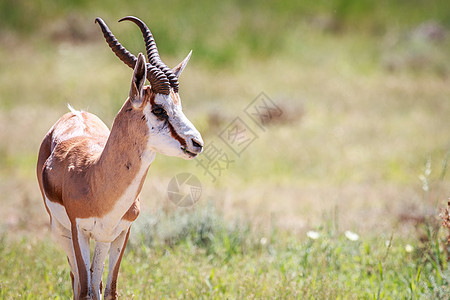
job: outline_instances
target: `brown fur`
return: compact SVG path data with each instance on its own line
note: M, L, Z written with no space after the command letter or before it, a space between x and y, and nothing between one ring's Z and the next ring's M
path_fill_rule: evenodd
M149 135L148 129L142 109L153 94L149 87L145 87L141 109L134 109L129 98L115 118L111 132L99 118L92 114L85 112L71 112L66 114L58 120L45 137L41 145L38 158L37 171L39 185L45 202L45 196L52 202L58 203L63 205L70 220L74 253L78 266L80 289L80 297L87 297L89 284L87 274L89 266L84 265L78 237L78 229L75 220L79 218L102 217L113 209L114 205L134 180L139 179L140 183L133 202L128 209L123 213L122 220L133 221L138 217L140 208L138 197L147 173L148 167L142 178L136 178L142 164L143 153L147 147ZM115 267L113 282L110 288L115 296L117 278L120 262L126 243L126 239L118 263ZM49 209L45 203L47 211L52 219Z
M178 93L175 93L172 89L170 93L172 99L173 99L174 104L177 105L180 103L180 99Z
M138 217L140 209L139 194L142 188L149 166L154 158L155 152L149 149L149 128L143 110L149 102L152 108L156 97L149 86L143 87L146 75L146 63L143 55L139 54L133 74L129 97L115 118L111 133L107 127L99 118L90 113L73 111L60 118L45 136L40 148L37 166L38 181L52 225L52 230L68 256L72 271L76 268L75 281L79 283L75 286L73 272L71 275L74 294L77 298L90 298L90 291L94 291L93 298L99 298L101 291L101 275L105 258L109 247L116 247L120 252L110 252L110 264L112 255L114 263L113 270L108 275L107 298L117 298L117 278L121 261L128 238L131 223ZM175 130L171 123L167 121L172 137L179 141L182 146L186 146L186 142ZM90 268L89 238L94 238L97 242L91 267ZM178 95L172 92L172 97L176 105L180 102ZM68 245L67 236L70 229L72 245ZM57 221L52 220L52 213L56 214Z
M74 113L67 113L57 122L44 139L39 154L37 170L38 178L42 193L46 195L50 201L63 204L66 208L69 218L72 222L77 218L101 217L107 214L135 177L141 165L141 156L146 146L148 139L148 130L142 123L143 111L132 109L131 102L127 100L115 119L111 133L99 118L92 114L85 112L81 112L82 120ZM136 200L124 216L125 220L133 221L139 213L139 201L136 194ZM151 95L150 89L146 86L145 93L145 101L148 101ZM83 134L72 136L72 132L77 131ZM145 176L143 176L138 193L142 187Z

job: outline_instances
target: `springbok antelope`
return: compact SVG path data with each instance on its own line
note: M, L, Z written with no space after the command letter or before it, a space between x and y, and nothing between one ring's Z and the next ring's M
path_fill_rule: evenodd
M168 68L161 60L152 35L147 26L140 20L134 17L126 17L120 20L128 20L137 24L141 30L144 37L149 63L140 52L137 58L125 49L116 39L102 19L98 18L94 21L99 24L107 42L115 54L125 63L134 69L128 98L115 118L111 131L97 116L83 111L76 111L69 106L71 111L60 118L45 136L40 147L37 165L37 176L46 209L50 216L52 235L62 247L67 255L70 267L74 299L100 299L102 291L101 279L107 254L109 251L109 270L104 295L104 299L117 299L117 281L119 268L130 231L131 224L139 214L139 194L150 165L158 152L166 155L192 159L202 152L203 142L200 134L183 113L178 92L178 78L189 60L191 53L177 66L173 69ZM90 239L94 239L96 243L92 263L90 265ZM146 78L150 81L150 86L144 86Z

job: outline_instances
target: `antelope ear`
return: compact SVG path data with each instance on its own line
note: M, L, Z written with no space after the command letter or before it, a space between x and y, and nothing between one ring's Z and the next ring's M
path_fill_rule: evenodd
M192 52L192 50L191 50L185 59L175 67L172 69L176 77L178 78L186 66L191 56Z
M146 68L146 62L145 58L142 53L139 53L136 64L134 70L130 89L129 98L134 108L140 108L143 102L143 87L146 80L147 69Z

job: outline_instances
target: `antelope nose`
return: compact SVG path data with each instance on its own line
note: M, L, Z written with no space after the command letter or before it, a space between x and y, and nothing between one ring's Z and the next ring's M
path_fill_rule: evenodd
M191 138L192 144L196 149L197 150L200 152L202 151L203 146L203 142L192 138L192 140Z

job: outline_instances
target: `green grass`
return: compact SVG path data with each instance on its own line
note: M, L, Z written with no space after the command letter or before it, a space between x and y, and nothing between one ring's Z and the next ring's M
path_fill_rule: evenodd
M133 228L132 238L125 254L119 277L119 295L123 298L147 299L152 298L188 298L239 299L243 298L324 299L336 298L347 299L444 299L449 292L450 274L447 260L442 248L443 232L431 232L430 242L420 242L414 236L407 239L382 234L377 237L360 236L356 241L349 240L343 233L336 232L332 227L318 228L319 237L315 239L280 231L275 228L266 236L252 229L248 224L228 223L211 208L202 208L190 213L179 213L174 216L160 214L158 218L144 217L140 224ZM37 239L29 236L21 238L3 237L0 244L0 279L0 299L20 298L29 299L42 298L68 298L71 294L68 265L63 254L47 236ZM409 244L414 245L413 249L408 249Z

